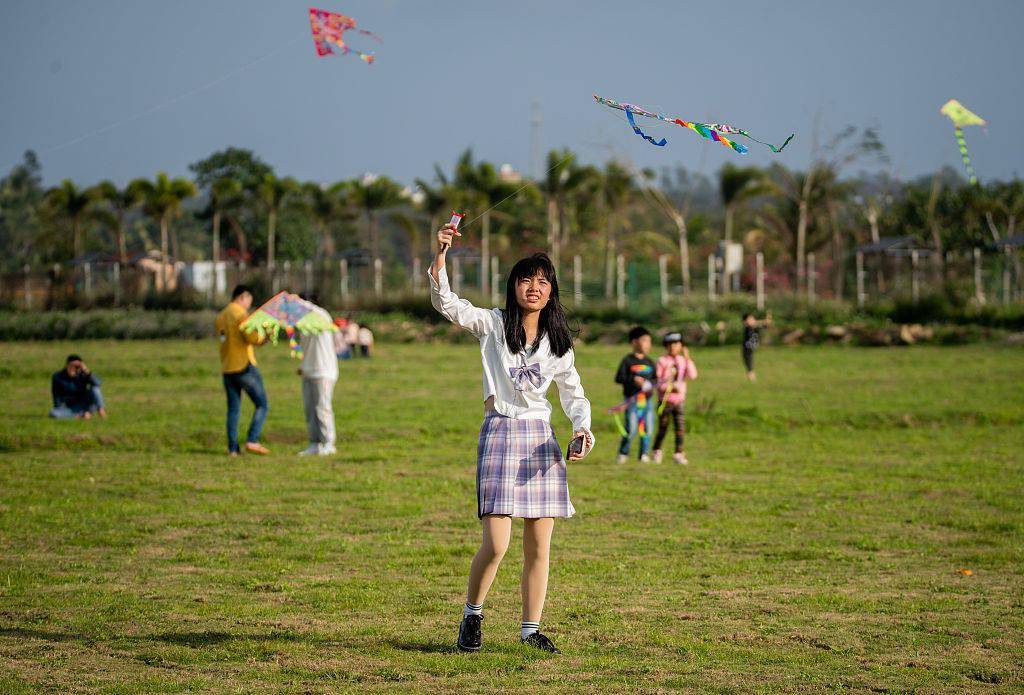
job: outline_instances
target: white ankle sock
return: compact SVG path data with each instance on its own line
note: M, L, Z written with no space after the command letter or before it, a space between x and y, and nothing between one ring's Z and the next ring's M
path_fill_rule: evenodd
M464 617L472 615L482 616L482 604L476 605L472 604L467 601L464 607Z
M522 621L521 626L521 639L525 640L531 634L539 632L539 621L536 622L532 621Z

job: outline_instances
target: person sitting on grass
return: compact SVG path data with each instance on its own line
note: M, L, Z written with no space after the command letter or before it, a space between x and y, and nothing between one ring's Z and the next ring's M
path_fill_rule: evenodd
M617 459L617 463L626 463L633 439L639 434L640 439L638 456L641 462L650 462L649 450L651 433L654 428L654 412L651 398L655 376L655 365L648 355L651 348L651 333L643 326L636 326L627 334L634 350L621 360L615 376L615 382L623 386L623 398L627 401L625 434L621 438Z
M92 373L77 354L72 354L67 357L65 367L52 375L51 384L53 406L48 415L56 419L90 419L94 412L102 418L106 417L105 403L100 388L101 379Z
M688 463L684 450L684 403L687 391L686 380L697 379L697 370L681 334L675 331L666 335L663 341L667 352L658 359L656 368L659 397L659 409L658 430L654 445L653 459L658 464L663 458L662 445L667 433L669 418L673 418L675 443L674 462L684 465Z
M266 342L254 332L248 333L241 331L240 324L246 320L254 299L251 290L247 285L239 285L234 288L231 302L218 314L215 324L218 336L224 387L227 395L227 431L229 455L236 456L240 451L237 431L241 405L241 392L245 392L254 403L255 409L248 432L245 448L248 453L265 454L271 453L259 441L268 410L268 402L262 378L256 364L253 347Z
M523 644L552 653L560 653L551 640L539 630L548 584L550 545L555 519L572 517L575 511L569 497L566 474L567 465L550 424L551 405L545 394L553 383L557 388L562 408L573 424L573 436L567 453L569 462L581 459L592 449L591 410L574 363L573 336L560 303L555 268L546 254L536 254L515 262L508 275L504 309L481 309L452 293L445 268L446 254L458 232L448 223L437 232L438 250L429 271L432 305L447 319L478 337L483 367L483 420L477 448L477 512L482 524L482 541L472 562L457 642L460 651L475 652L481 650L483 605L510 541L513 516L524 519L524 563L521 577L522 615L520 638ZM436 411L429 415L439 424L449 418L448 406L439 393Z
M756 382L756 375L754 371L754 353L760 345L760 333L762 329L770 326L772 322L771 312L767 312L765 320L757 320L750 312L743 314L743 335L742 354L748 380Z

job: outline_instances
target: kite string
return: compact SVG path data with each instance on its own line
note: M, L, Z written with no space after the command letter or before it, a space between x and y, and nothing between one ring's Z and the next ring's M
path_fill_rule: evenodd
M480 219L486 214L503 203L512 198L531 185L533 181L528 180L523 185L501 200L491 206L472 219L465 223L467 226ZM553 170L560 166L575 155L572 153L568 153L561 159L544 172L545 176Z
M41 154L48 154L73 145L147 116L186 98L207 90L219 84L253 66L279 53L286 48L304 38L296 37L280 45L276 48L205 84L182 93L147 109L125 118L106 125L49 148L41 150Z

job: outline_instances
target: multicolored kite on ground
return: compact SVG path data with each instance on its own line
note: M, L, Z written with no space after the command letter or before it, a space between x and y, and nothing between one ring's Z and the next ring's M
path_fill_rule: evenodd
M284 331L288 337L294 356L302 356L294 335L295 331L309 335L316 335L324 331L337 331L329 315L314 304L301 298L297 295L282 291L273 297L251 314L240 326L242 331L248 333L255 332L262 339L267 339L276 344L280 332Z
M318 56L322 57L335 52L334 48L340 49L341 55L353 54L368 64L372 64L375 58L372 53L364 53L350 48L343 40L344 31L352 30L360 34L371 37L379 43L381 39L371 32L357 28L355 20L344 15L317 8L309 8L309 15L312 34Z
M596 102L625 112L628 120L635 133L656 146L663 146L668 143L664 138L657 140L645 134L636 124L633 114L639 115L684 127L696 132L704 138L716 141L741 154L749 152L748 147L723 136L728 135L738 135L767 146L775 153L780 153L796 134L792 134L778 147L755 138L747 131L725 124L691 122L668 115L655 113L637 105L626 103L621 103L596 95L592 95Z
M962 129L965 126L979 125L983 126L987 125L986 121L976 114L966 108L955 99L951 99L941 107L940 112L950 118L953 123L955 135L964 165L969 177L970 183L974 185L978 185L978 180L972 167Z

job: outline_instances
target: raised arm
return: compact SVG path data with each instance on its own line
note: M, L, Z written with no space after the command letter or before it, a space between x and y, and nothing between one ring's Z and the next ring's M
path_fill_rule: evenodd
M580 433L586 434L586 439L583 454L585 455L593 448L595 441L591 428L591 405L584 392L579 374L574 365L574 351L570 350L560 361L560 368L555 374L553 378L558 390L561 405L563 410L572 423L574 436Z
M495 324L495 317L491 311L476 307L467 300L460 298L451 291L445 267L446 255L454 236L462 236L452 225L446 224L437 234L439 246L435 258L429 269L429 275L431 286L431 302L435 309L451 322L469 331L478 337L491 331Z

